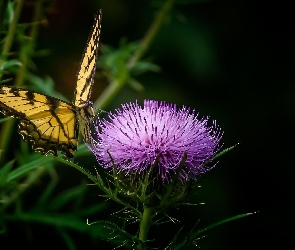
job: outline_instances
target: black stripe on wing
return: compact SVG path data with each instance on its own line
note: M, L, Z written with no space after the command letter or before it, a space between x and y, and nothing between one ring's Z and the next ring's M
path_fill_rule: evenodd
M77 116L80 110L72 105L72 104L64 102L59 99L25 90L6 86L0 86L0 111L6 115L12 116L21 120L19 124L19 132L25 140L31 141L33 144L33 149L42 153L43 154L50 154L57 155L57 151L60 150L65 155L70 158L73 157L73 153L77 148L77 141L79 128Z

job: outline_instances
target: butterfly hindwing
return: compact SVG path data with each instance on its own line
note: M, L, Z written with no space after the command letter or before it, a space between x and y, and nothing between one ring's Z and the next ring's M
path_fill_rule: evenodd
M0 111L6 115L21 119L19 126L19 131L25 140L33 141L33 149L40 152L45 155L50 153L56 156L58 150L60 151L68 157L73 157L72 152L76 150L77 146L78 129L77 112L76 108L72 105L55 98L25 90L0 85Z

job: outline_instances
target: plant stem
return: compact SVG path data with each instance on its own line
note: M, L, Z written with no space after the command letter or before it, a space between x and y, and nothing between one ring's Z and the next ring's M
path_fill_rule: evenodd
M13 17L12 21L9 26L8 33L4 41L4 43L2 53L2 59L0 59L0 65L5 62L7 58L11 48L13 41L15 32L20 15L22 8L24 0L18 0L16 4L16 6ZM3 75L0 70L0 80L2 79L2 75Z
M163 5L161 10L158 12L156 17L142 40L138 50L134 54L130 59L127 66L129 69L133 67L140 59L144 54L152 43L158 32L160 28L163 24L166 19L166 17L171 8L172 8L174 0L167 0Z
M15 82L15 86L20 87L22 86L24 82L28 64L32 53L34 49L36 37L37 37L39 21L41 17L42 13L42 6L43 0L38 0L36 4L31 28L29 36L29 40L26 44L22 46L20 56L20 60L22 64L17 73ZM0 148L4 151L1 156L0 163L2 163L5 159L6 152L9 145L9 138L11 138L11 134L13 130L13 125L16 121L13 119L6 121L1 130ZM7 38L4 46L3 53L6 58L10 49L16 26L21 10L23 0L18 0L15 12L14 19L9 30Z
M9 26L8 33L5 39L3 47L2 55L2 59L0 59L0 65L6 61L11 47L13 42L14 36L16 29L17 24L19 19L23 4L24 0L18 0L16 4L15 10L14 12L13 19ZM9 143L8 139L10 138L14 122L13 120L9 120L3 124L0 134L1 134L0 143L0 149L3 150L1 155L0 162L0 166L5 161L6 151L8 147ZM0 71L0 81L2 78L2 74Z
M167 0L157 14L154 20L143 38L140 43L139 48L128 61L126 67L130 70L142 57L147 50L151 45L159 30L165 21L170 9L172 8L174 0ZM127 82L130 78L128 76L124 76L119 79L113 79L108 86L100 96L94 104L94 107L102 109L106 107L109 103Z
M20 60L22 64L22 65L18 71L15 82L15 86L20 87L23 85L25 78L29 62L32 55L34 51L35 43L38 34L38 30L40 22L42 15L42 6L43 0L38 0L35 6L33 18L29 35L29 37L25 42L24 47L23 45L21 49Z
M145 243L147 240L148 231L152 223L152 221L154 214L153 208L145 207L144 208L144 209L142 217L140 223L140 227L139 238L142 243L139 247L139 249L145 249Z
M99 97L94 104L94 107L101 109L104 109L111 101L115 96L121 89L125 82L125 78L120 78L122 79L115 79L112 81L110 83Z

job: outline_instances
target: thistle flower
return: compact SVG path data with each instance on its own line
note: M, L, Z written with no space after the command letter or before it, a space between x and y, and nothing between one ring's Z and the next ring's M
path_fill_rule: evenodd
M95 156L99 164L104 168L110 168L115 165L118 172L123 172L126 176L130 174L139 174L144 171L149 171L153 165L157 174L163 182L169 182L181 164L185 156L186 158L179 173L180 180L186 180L195 179L212 168L206 165L220 149L220 142L222 135L221 131L213 120L213 125L208 125L208 117L199 119L197 114L184 106L180 110L174 105L151 100L145 100L143 109L137 103L123 104L122 109L118 109L113 113L109 113L108 119L97 119L95 126L96 133L92 139L92 144L88 146Z

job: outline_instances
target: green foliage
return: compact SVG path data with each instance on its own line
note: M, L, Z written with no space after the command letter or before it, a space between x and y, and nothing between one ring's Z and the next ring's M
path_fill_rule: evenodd
M18 67L21 66L21 62L17 60L15 60L11 59L13 60L8 60L4 62L0 65L0 72L4 73L3 72L4 70L11 71L13 71L17 65Z
M171 207L195 205L185 202L187 190L192 188L188 182L184 184L177 182L177 173L173 182L168 185L162 185L162 192L149 192L155 181L147 173L142 181L136 182L131 191L120 173L104 173L100 168L95 175L85 167L89 165L85 159L91 153L83 143L75 154L79 160L79 164L67 160L61 157L43 156L38 153L32 152L28 143L19 143L20 137L17 133L13 124L14 119L0 117L1 126L0 149L0 234L7 235L13 222L25 228L26 223L31 224L44 225L49 228L55 228L57 234L63 241L67 249L77 249L76 242L72 232L85 235L94 242L98 239L111 240L111 244L122 245L129 249L137 246L141 249L145 249L149 240L139 237L137 232L133 234L127 232L126 225L134 222L138 223L142 222L147 208L154 208L145 224L160 226L170 220L166 209ZM36 1L33 20L29 23L20 23L19 19L23 1L13 1L5 0L0 2L0 35L4 37L0 45L0 84L7 83L20 87L24 86L35 91L66 100L64 96L55 91L53 80L49 77L40 77L35 71L33 62L36 56L46 56L46 50L36 51L35 45L38 37L38 27L45 11L41 1ZM117 49L106 45L101 47L102 54L97 63L98 71L101 78L106 79L109 84L106 90L95 103L96 107L103 108L127 85L137 91L144 91L143 84L138 81L138 76L147 72L160 72L160 67L148 60L141 59L169 14L174 2L170 1L157 1L159 8L159 13L144 37L140 42L127 42L123 39ZM68 166L75 169L88 178L87 182L100 188L104 193L96 203L89 202L89 189L85 182L73 187L67 188L60 185L68 180L58 178L58 170ZM196 245L196 241L201 234L218 225L250 215L246 214L227 219L202 229L197 229L197 222L183 242L179 238L181 230L172 238L171 243L167 249L182 249L187 246ZM107 202L100 202L103 198L110 199L120 204L124 208L117 213L121 215L119 224L105 220L97 221L101 214L106 212ZM204 0L175 0L175 4L189 4L207 2ZM152 221L157 214L166 217L167 221ZM215 158L219 157L233 148L232 146L218 154ZM95 218L94 222L88 223L88 218ZM136 202L130 203L130 198L134 198ZM8 142L14 142L13 148ZM130 215L125 217L125 213Z
M0 119L0 123L4 122L10 119L9 117L5 118Z
M9 0L3 0L1 1L0 2L0 31L2 31L2 27L4 26L4 22L6 21L5 17L6 17L6 10L10 9L8 8ZM7 11L8 12L12 13L11 12L11 11Z
M2 233L8 230L6 224L12 221L18 221L34 223L41 223L51 227L58 228L61 235L70 249L75 245L75 240L66 232L70 229L89 235L94 239L108 237L102 227L96 226L89 227L86 222L86 218L89 216L97 215L106 208L106 204L104 203L86 206L83 205L83 200L85 196L86 186L82 185L69 189L58 195L53 195L57 182L52 180L45 189L42 194L35 202L34 206L28 209L23 209L23 205L22 200L19 200L17 205L12 212L1 215ZM60 212L66 207L70 205L73 209Z
M11 224L16 223L20 225L28 224L43 224L50 228L57 228L57 233L64 242L68 249L76 249L76 242L71 232L76 231L86 235L94 241L100 238L106 238L105 230L97 225L91 226L87 225L87 218L96 217L106 208L106 203L97 203L93 204L86 199L88 191L86 183L60 191L58 179L52 177L40 190L40 180L50 175L56 176L55 168L56 162L54 157L50 156L46 157L32 151L28 143L21 142L19 147L17 146L22 138L18 135L14 136L15 130L13 124L15 120L1 115L0 122L2 126L0 132L1 149L0 154L0 231L5 237L10 231ZM18 22L22 7L22 1L1 1L0 18L1 37L5 36L0 45L0 84L13 84L19 87L27 84L29 89L65 100L61 94L55 93L53 80L49 77L42 78L35 73L33 61L36 56L45 56L44 51L36 52L35 48L39 21L42 17L39 11L44 6L36 4L34 20L26 24ZM78 157L90 152L85 147L79 147ZM34 198L33 202L28 202L28 194ZM14 139L13 148L8 144ZM0 248L7 249L3 242ZM18 48L19 52L10 49ZM38 189L39 195L34 195Z
M213 160L215 160L220 157L227 153L235 148L239 145L239 143L235 145L225 149L220 152L215 156Z
M129 43L129 44L122 40L118 49L112 48L114 47L104 45L102 48L103 55L99 59L98 63L98 67L102 69L103 76L108 78L110 82L116 79L120 79L123 75L125 80L120 82L130 84L131 81L137 81L131 76L138 76L149 71L154 72L159 72L160 68L156 65L150 62L146 61L138 61L130 67L128 63L130 59L139 48L140 44L136 42L137 43ZM140 89L144 89L141 86Z
M114 239L116 243L116 245L120 245L126 247L128 247L128 249L133 248L136 246L140 245L141 243L137 236L134 236L128 233L127 231L113 223L108 221L97 221L90 224L88 225L100 225L104 227L107 231L109 235L108 236L109 239Z
M118 49L105 45L101 46L102 54L98 60L97 66L100 70L100 78L106 78L110 84L111 91L110 96L106 97L103 95L96 101L94 106L98 108L102 108L110 102L114 96L116 94L125 86L127 85L135 90L139 92L144 90L143 85L134 77L136 77L149 71L154 72L159 72L160 68L156 65L148 61L134 60L135 55L141 46L138 42L130 43L126 43L125 40L122 40Z
M39 93L47 94L47 95L55 97L65 101L68 101L67 98L60 93L55 90L54 88L54 84L53 80L49 77L42 78L34 74L30 73L28 73L26 77L27 81L29 82L33 85L30 89Z
M164 248L167 249L172 249L177 250L186 249L189 247L198 246L198 242L201 238L202 235L211 229L212 229L218 226L235 220L240 219L253 214L254 213L245 213L247 214L243 214L231 217L220 221L198 230L197 227L199 223L199 221L194 225L185 238L186 239L181 239L179 240L178 237L180 233L183 228L180 229L171 242L171 243L168 248ZM181 241L180 243L177 243L177 241Z

